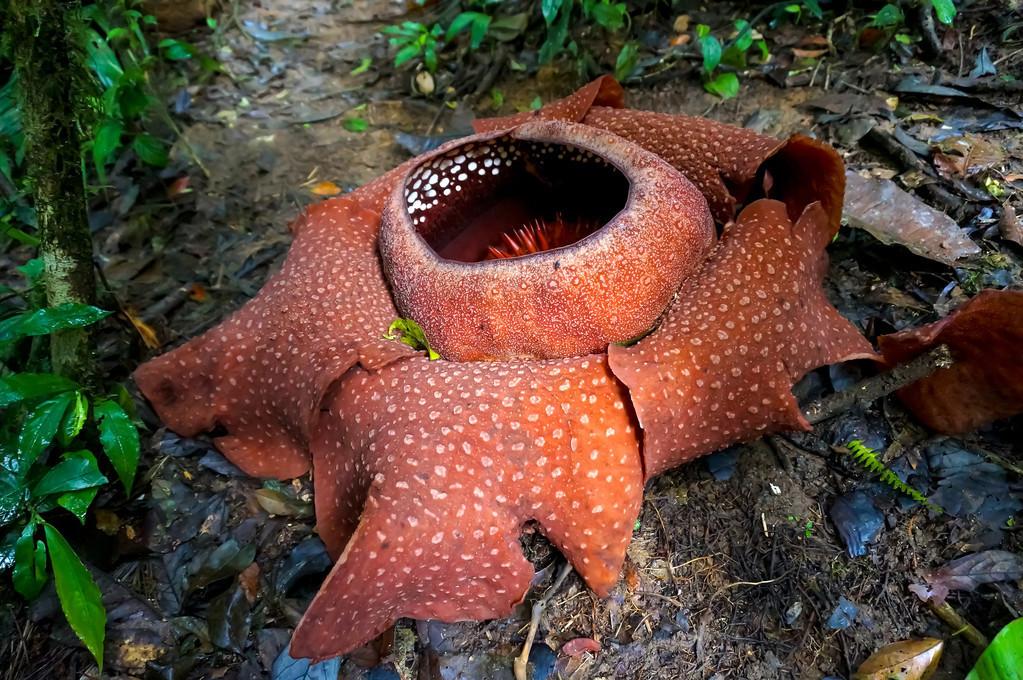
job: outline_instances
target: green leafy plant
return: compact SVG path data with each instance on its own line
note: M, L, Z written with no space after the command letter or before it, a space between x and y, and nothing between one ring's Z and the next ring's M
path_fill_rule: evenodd
M855 439L845 445L846 450L854 461L868 471L877 475L881 481L896 491L901 493L924 505L929 509L936 512L943 512L942 508L929 502L923 494L904 482L890 469L881 461L876 451L867 446L860 440Z
M982 654L965 680L1006 680L1023 677L1023 618L1017 618L1002 628Z
M394 60L394 65L398 67L417 58L421 59L426 69L432 73L437 71L438 63L438 53L442 38L445 32L442 26L435 24L430 27L418 22L406 21L399 25L385 27L381 32L390 37L389 44L397 49Z
M431 347L422 328L412 319L400 318L391 323L383 337L388 340L395 340L419 351L425 351L431 361L439 359L441 355Z
M141 11L141 0L94 0L85 4L71 20L72 36L79 49L88 76L79 84L79 99L86 104L78 115L83 134L83 157L88 158L94 178L101 184L106 183L106 171L123 150L130 149L141 163L161 168L168 163L168 141L151 133L158 122L174 129L170 116L152 85L152 75L161 63L194 61L203 75L220 71L220 64L185 41L169 38L161 40L154 51L146 31L155 26L156 18ZM4 53L0 50L0 75L10 73L0 89L0 172L8 184L19 190L13 197L0 197L0 222L7 236L25 242L12 228L16 224L34 227L35 217L24 187L24 139L15 94L17 79L6 60Z
M0 310L0 357L5 365L0 382L0 526L6 535L0 545L0 569L11 570L14 589L28 600L38 596L52 573L60 605L69 624L102 668L105 615L99 590L80 558L50 517L56 513L69 512L82 524L98 492L110 480L101 468L100 456L126 492L130 494L138 465L140 450L138 434L131 415L131 400L123 389L111 396L51 373L36 370L41 353L33 350L52 332L92 325L110 313L88 305L68 304L50 308L34 308L42 264L35 260L20 268L28 284L23 290L9 289Z

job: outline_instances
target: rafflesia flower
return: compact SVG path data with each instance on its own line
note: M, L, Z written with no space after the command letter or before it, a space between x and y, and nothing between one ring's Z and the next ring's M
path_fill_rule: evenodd
M217 328L140 367L134 377L167 425L185 435L221 429L216 445L249 475L288 478L313 470L318 531L337 563L294 634L292 654L320 658L348 652L404 616L451 621L505 616L525 595L533 572L518 543L522 524L533 520L594 591L604 596L617 580L648 478L721 447L779 430L808 428L790 387L815 367L855 358L877 358L870 344L829 304L821 288L827 245L838 228L844 185L842 162L832 148L803 136L780 141L703 119L624 110L619 84L607 77L538 112L479 122L478 133L418 157L353 193L312 206L293 226L295 241L282 269L252 301ZM396 318L413 319L442 357L437 361L383 335ZM907 356L925 350L936 338L890 339Z

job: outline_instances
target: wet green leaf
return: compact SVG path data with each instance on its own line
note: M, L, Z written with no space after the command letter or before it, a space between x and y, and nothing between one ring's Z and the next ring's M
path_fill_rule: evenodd
M541 5L542 14L548 26L552 24L560 11L565 0L542 0Z
M939 21L947 25L952 24L957 13L957 10L953 0L930 0Z
M30 413L23 423L18 440L20 471L22 478L28 470L53 440L57 433L66 412L74 399L74 393L67 392L59 395L40 404Z
M871 25L880 28L884 28L902 25L904 21L904 16L902 10L898 5L889 3L885 5L873 18Z
M140 447L137 429L126 412L117 402L109 400L100 400L95 403L94 410L100 433L100 442L107 457L113 466L126 491L130 495L135 474L138 464Z
M75 383L64 377L48 373L17 373L0 379L0 408L5 408L21 401L48 396L61 392L73 390L77 387Z
M88 413L88 400L82 392L76 391L74 400L65 414L60 433L60 441L63 446L69 446L71 442L81 431L86 421Z
M35 522L30 522L26 526L17 540L15 547L15 561L12 578L15 590L26 599L31 600L36 598L41 591L47 580L46 567L46 546L41 540L37 541L34 537L36 526Z
M105 318L111 313L92 306L74 303L66 303L60 305L22 313L0 321L0 342L8 342L25 337L44 335L60 330L85 327Z
M37 498L100 486L108 481L98 468L95 458L88 451L76 451L67 453L63 460L50 468L45 474L34 486L32 490L33 496Z
M1018 680L1023 678L1023 618L1018 618L1002 628L978 660L974 667L967 676L965 680Z
M101 670L103 666L103 644L105 636L106 614L103 605L100 591L86 568L70 545L57 529L47 523L44 530L57 592L65 617L72 629L90 652Z

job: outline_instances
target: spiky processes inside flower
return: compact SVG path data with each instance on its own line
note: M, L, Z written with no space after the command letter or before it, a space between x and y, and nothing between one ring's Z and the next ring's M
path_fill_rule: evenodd
M446 259L469 262L525 256L570 245L597 231L627 205L629 182L620 170L596 154L572 145L500 138L486 142L464 145L418 169L409 179L405 191L406 206L415 229L438 255Z
M566 220L561 214L557 214L551 219L537 218L521 227L502 233L498 243L489 246L485 259L498 259L518 257L560 248L571 244L598 229L600 225L592 221L578 220Z

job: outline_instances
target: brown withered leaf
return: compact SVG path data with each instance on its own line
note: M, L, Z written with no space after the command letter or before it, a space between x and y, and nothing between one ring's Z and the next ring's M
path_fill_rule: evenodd
M1008 203L1003 204L1003 212L999 222L999 228L1002 238L1017 244L1023 246L1023 228L1014 208Z
M979 253L980 249L961 229L953 219L930 207L904 191L889 180L865 178L851 171L847 171L844 216L850 225L867 231L884 244L900 244L920 256L951 265L961 258Z
M974 591L979 585L1023 578L1023 557L1012 552L1000 550L988 550L958 558L923 576L927 584L914 584L909 586L910 590L924 601L930 600L939 605L943 603L949 592L955 590Z
M936 671L943 649L943 642L935 637L916 640L905 640L888 645L877 650L862 664L852 676L852 680L926 680Z

